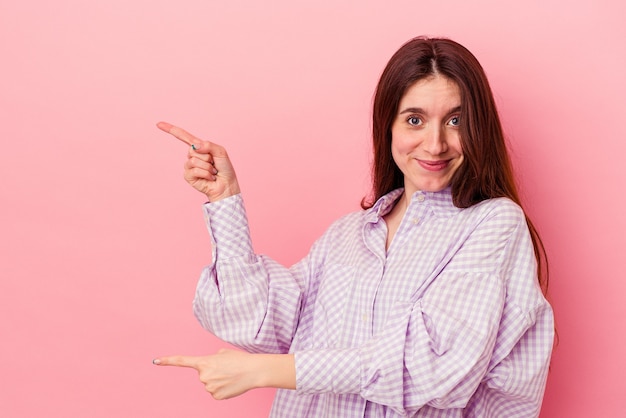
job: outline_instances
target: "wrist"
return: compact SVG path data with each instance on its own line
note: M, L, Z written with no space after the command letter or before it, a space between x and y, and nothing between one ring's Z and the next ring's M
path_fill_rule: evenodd
M293 354L257 354L257 387L268 387L286 389L296 389L295 359Z
M236 183L235 185L228 187L218 194L205 193L208 201L209 202L213 203L241 193L239 186Z

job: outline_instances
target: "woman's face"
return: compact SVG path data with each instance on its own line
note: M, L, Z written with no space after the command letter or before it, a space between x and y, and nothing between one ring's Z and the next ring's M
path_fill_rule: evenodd
M404 175L405 191L409 197L416 191L440 191L448 186L453 175L463 161L459 132L461 103L460 91L457 83L438 75L419 80L409 87L400 101L396 118L391 126L392 140L391 146L393 159Z

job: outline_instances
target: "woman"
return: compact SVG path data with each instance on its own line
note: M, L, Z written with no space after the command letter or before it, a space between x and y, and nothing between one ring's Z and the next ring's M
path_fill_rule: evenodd
M255 387L278 387L271 417L533 417L539 414L553 342L553 315L541 289L548 287L540 269L545 255L538 235L521 208L494 100L481 65L467 49L451 40L416 38L403 45L390 60L377 86L373 112L373 199L362 203L364 210L345 216L334 223L303 260L288 269L252 251L245 211L235 173L224 149L163 122L158 126L191 146L185 169L185 180L208 197L205 211L213 246L213 263L204 269L197 288L193 311L205 329L247 351L222 350L214 356L195 357L177 356L155 359L156 364L195 367L209 392L217 399L235 396Z

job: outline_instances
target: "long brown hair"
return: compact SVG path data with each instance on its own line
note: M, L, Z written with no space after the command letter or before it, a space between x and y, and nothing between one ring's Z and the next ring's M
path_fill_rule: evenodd
M461 114L460 137L464 158L451 181L453 201L456 207L467 208L489 198L507 197L522 207L517 189L511 163L493 95L483 68L471 52L461 45L449 39L417 37L404 44L391 58L382 74L375 92L373 107L373 147L374 159L372 167L373 189L371 199L363 199L362 204L363 209L371 207L376 200L393 190L404 186L404 176L394 161L391 152L391 128L397 114L399 103L407 89L419 80L436 75L444 76L457 84L461 93ZM548 292L548 266L545 248L537 231L530 219L526 216L538 265L539 283L544 293Z

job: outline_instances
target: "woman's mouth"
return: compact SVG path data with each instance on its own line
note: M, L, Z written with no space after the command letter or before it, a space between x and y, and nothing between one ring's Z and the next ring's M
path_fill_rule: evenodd
M440 171L444 169L449 165L450 161L451 160L436 160L438 161L421 160L417 159L418 164L425 169L429 171Z

